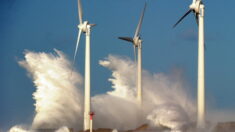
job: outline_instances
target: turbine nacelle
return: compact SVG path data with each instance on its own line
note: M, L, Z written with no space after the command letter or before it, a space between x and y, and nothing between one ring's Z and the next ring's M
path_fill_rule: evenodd
M83 33L87 32L88 27L92 27L96 25L97 24L89 24L89 22L88 21L84 21L84 22L78 25L78 27Z
M139 45L142 41L138 35L137 37L133 38L133 45L136 47L140 46Z
M84 21L84 22L79 24L78 27L83 33L87 32L88 21Z
M131 43L136 47L138 47L142 41L139 36L137 37L132 38L130 37L117 37L120 39Z
M197 0L198 1L194 2L189 6L190 10L191 10L198 14L200 10L200 7L201 1Z

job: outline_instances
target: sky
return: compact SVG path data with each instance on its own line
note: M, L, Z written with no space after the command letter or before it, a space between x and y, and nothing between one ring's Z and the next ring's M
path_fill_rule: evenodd
M34 110L32 94L35 90L32 80L27 76L26 70L19 66L18 61L24 58L24 52L27 50L38 52L53 52L55 48L62 51L67 55L68 59L72 60L78 31L77 26L78 22L77 7L77 0L0 0L0 85L0 128L8 128L18 123L26 124L31 122L34 115ZM188 16L177 28L173 29L173 24L186 12L191 1L189 0L148 0L146 12L143 23L141 33L141 37L143 40L142 49L143 59L143 68L153 73L168 73L175 69L180 69L184 75L186 81L191 87L191 92L196 98L197 66L197 26L195 21L193 15ZM98 25L92 28L91 49L91 83L92 95L100 94L111 89L111 84L106 80L111 76L111 72L98 64L98 61L106 57L111 54L127 56L133 59L133 46L116 38L119 36L133 36L145 1L146 0L82 0L84 16L84 19ZM234 7L235 1L230 0L226 1L217 0L209 1L205 1L205 24L206 62L206 92L207 104L212 108L218 110L228 110L235 111L234 95L235 91L235 58L234 51L235 47L234 26L235 20ZM75 67L79 71L83 74L84 66L84 36L82 36Z

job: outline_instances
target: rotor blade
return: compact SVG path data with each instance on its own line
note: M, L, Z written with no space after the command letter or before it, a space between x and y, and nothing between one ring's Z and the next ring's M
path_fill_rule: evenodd
M146 9L147 3L145 2L144 8L141 15L137 28L135 33L134 38L138 36L141 29L142 24L144 15Z
M97 25L98 24L88 24L92 27L93 27Z
M82 8L81 1L82 0L78 0L78 12L80 24L84 23L83 22L82 18L83 16Z
M79 30L78 37L77 36L77 41L75 51L73 61L73 65L74 65L76 57L79 44L80 38L82 31L83 30Z
M195 19L198 26L199 22L198 15L200 14L194 13Z
M134 42L132 38L130 37L118 37L119 39L133 43Z
M191 9L189 10L178 20L176 24L174 24L173 28L175 28L187 15L193 11Z
M136 49L136 46L134 45L133 44L134 52L134 61L135 65L137 61Z

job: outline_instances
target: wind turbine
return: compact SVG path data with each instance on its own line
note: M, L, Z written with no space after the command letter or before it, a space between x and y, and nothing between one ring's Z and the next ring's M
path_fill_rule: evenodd
M198 85L197 101L198 105L197 116L197 127L200 128L204 128L205 126L205 72L204 47L204 9L205 7L202 1L203 0L193 0L192 4L189 6L189 10L181 17L173 27L176 27L188 14L193 13L194 13L198 27L198 80L197 80L198 82L197 87Z
M85 56L85 91L84 108L84 131L89 129L90 125L89 112L90 114L90 39L91 27L95 26L95 24L91 24L87 21L83 21L83 14L82 9L81 0L78 0L78 13L80 24L78 26L79 31L77 39L76 47L75 50L73 63L75 63L75 61L79 44L80 39L81 35L81 33L84 33L86 36Z
M133 44L135 60L136 63L136 48L138 48L138 56L137 73L137 100L140 106L141 104L142 106L142 57L141 53L142 47L142 41L140 37L140 32L142 24L145 11L147 3L145 2L144 8L141 15L137 28L135 34L133 38L129 37L119 37L119 39L130 42Z

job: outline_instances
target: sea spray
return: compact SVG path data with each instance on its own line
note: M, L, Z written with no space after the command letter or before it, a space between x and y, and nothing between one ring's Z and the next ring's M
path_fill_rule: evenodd
M19 125L17 125L13 127L7 132L30 132L30 130L28 130L24 127Z
M147 116L147 118L150 122L150 125L153 127L160 127L158 128L165 127L169 128L173 131L182 131L188 128L189 122L190 121L188 116L184 110L178 105L172 104L164 104L162 105L156 106L154 110Z
M82 78L79 74L75 72L71 75L71 65L62 52L55 50L55 54L43 53L45 52L38 53L27 51L25 53L25 60L19 62L20 65L26 68L32 78L36 88L36 92L33 93L33 97L35 101L35 111L36 113L32 125L33 129L46 128L59 128L62 126L74 127L78 128L81 124L78 120L82 118L81 114L82 112L82 97L80 93L81 89L77 88L77 87L81 86L82 82Z
M70 132L69 128L68 128L64 126L65 127L62 127L55 131L56 132Z
M142 114L135 116L143 122L149 122L157 127L160 125L171 129L175 129L179 130L194 122L195 118L195 103L185 90L184 82L182 76L176 72L172 74L166 74L160 73L156 74L152 74L145 70L143 70L143 106L142 110L135 108L133 109L127 106L121 108L127 110L132 109L132 112ZM113 91L106 92L109 95L113 95L122 98L123 100L133 102L133 105L136 104L136 85L135 87L136 66L134 62L127 58L118 56L109 55L106 59L99 62L102 66L106 67L112 71L112 76L109 80L112 84ZM129 119L134 117L130 116L123 112L124 117ZM120 109L111 109L114 111ZM134 124L137 122L133 120ZM110 107L108 104L106 107ZM141 119L137 117L142 117ZM155 123L161 121L157 124ZM125 124L129 122L125 122Z
M119 57L110 55L106 60L103 60L99 61L99 64L111 70L112 72L112 78L107 79L112 83L112 87L114 89L106 93L108 94L119 97L135 102L136 92L136 88L135 90L136 84L136 70L135 72L136 67L130 59L126 57Z
M136 102L136 65L133 61L126 57L110 55L105 59L100 61L100 64L112 71L112 77L108 79L112 85L112 89L103 94L92 97L91 101L92 109L95 113L94 122L94 128L104 127L108 128L125 129L123 130L133 129L145 123L151 124L155 128L163 127L178 131L182 131L190 124L195 121L195 103L185 91L184 78L175 72L170 74L158 73L150 73L143 69L143 107L140 109ZM83 106L82 78L80 74L75 71L71 74L72 67L70 63L61 51L55 50L55 54L45 53L44 52L38 53L27 51L25 54L25 60L19 62L20 65L26 68L32 78L36 88L36 92L32 94L35 101L35 116L32 125L32 129L41 128L49 128L64 129L69 128L82 129L83 116L82 112ZM66 126L66 128L61 128L62 126Z
M103 94L105 95L98 95L92 98L92 109L95 113L94 120L94 128L113 128L121 130L133 129L137 127L139 125L138 122L139 122L138 115L139 115L138 110L137 104L131 101L115 96L111 95L107 95Z

